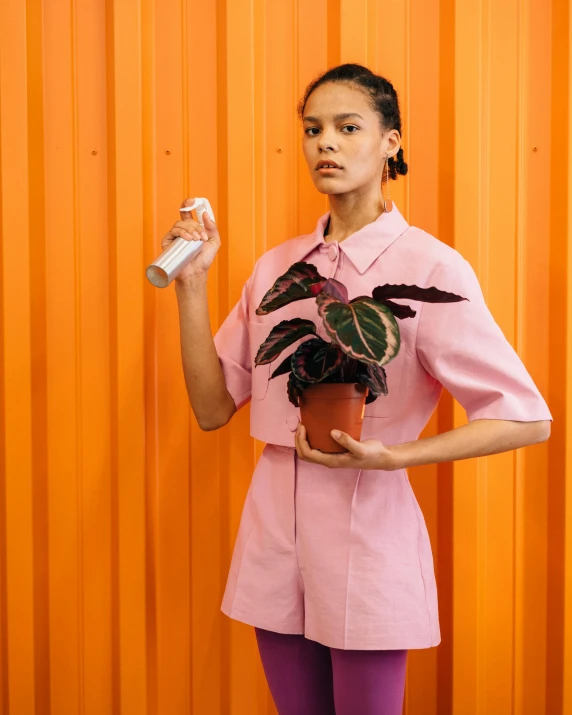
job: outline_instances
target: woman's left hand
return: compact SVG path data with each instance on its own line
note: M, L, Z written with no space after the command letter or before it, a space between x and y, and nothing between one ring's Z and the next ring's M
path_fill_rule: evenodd
M361 469L371 469L391 471L401 468L391 450L391 447L387 447L378 440L372 439L361 441L356 441L345 433L333 429L331 435L335 440L349 451L345 453L327 453L311 448L308 442L304 425L299 424L295 437L297 455L300 459L332 468Z

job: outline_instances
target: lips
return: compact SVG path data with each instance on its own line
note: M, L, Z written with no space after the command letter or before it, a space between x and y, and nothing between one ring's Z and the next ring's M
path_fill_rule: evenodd
M341 169L341 168L336 162L329 160L321 160L316 166L316 170L320 169L321 168L328 168L326 167Z

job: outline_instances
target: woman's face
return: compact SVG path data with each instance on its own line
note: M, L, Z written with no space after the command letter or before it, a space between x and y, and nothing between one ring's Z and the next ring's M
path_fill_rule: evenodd
M385 163L386 154L392 156L397 153L400 143L397 129L382 133L379 115L371 109L366 94L347 83L329 82L315 89L306 102L303 119L303 151L313 181L318 191L324 194L343 194L375 184L380 185ZM317 168L318 162L330 159L341 168L321 170Z

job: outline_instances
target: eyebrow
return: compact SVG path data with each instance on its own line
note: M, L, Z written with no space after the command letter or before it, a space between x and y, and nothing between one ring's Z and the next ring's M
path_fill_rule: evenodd
M362 116L356 113L340 113L342 114L337 114L333 116L334 121L340 121L352 117L357 117L363 120ZM319 118L312 116L307 116L302 121L320 122Z

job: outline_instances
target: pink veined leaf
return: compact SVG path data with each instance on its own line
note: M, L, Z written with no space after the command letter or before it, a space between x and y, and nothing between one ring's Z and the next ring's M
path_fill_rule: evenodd
M346 287L340 282L334 279L329 279L322 285L322 292L326 293L336 299L342 303L348 303L348 292Z
M319 315L323 318L327 307L333 304L342 304L338 299L338 298L331 294L323 291L316 296L316 302L318 307L318 311Z
M410 299L425 302L439 303L458 302L468 299L456 294L444 291L432 286L427 288L423 288L415 285L398 284L384 284L373 289L372 295L374 299L381 302L391 298L404 299Z
M255 358L255 365L261 365L270 363L286 348L298 340L310 334L316 334L316 326L312 321L299 318L281 321L278 325L274 326L266 339L261 345Z
M319 302L319 313L323 320L327 333L340 347L348 355L360 361L382 366L391 360L398 352L400 345L399 328L390 308L368 297L352 300L350 304L343 304L329 296Z
M273 286L263 297L256 311L256 315L265 315L292 302L313 297L311 286L315 284L326 280L318 272L316 267L312 264L301 262L296 262L288 270L276 280Z
M311 338L300 345L296 350L292 358L292 371L299 380L310 383L319 382L333 373L341 367L344 357L343 353L335 343L330 343L319 338Z

